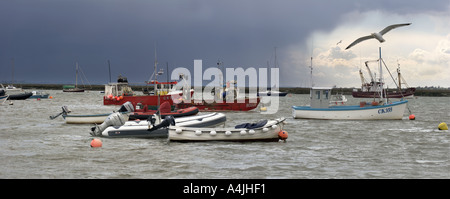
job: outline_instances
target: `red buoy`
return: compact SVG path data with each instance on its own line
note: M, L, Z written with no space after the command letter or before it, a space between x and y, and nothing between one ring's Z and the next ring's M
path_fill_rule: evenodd
M95 138L91 141L90 146L94 148L101 147L102 147L102 141L99 139Z
M283 130L279 132L278 135L281 140L286 140L288 137L288 133L285 131Z
M415 120L415 116L416 115L413 114L409 115L409 120Z

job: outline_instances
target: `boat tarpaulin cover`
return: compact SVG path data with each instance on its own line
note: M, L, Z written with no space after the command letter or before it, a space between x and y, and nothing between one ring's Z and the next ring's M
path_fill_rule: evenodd
M240 124L235 126L236 129L240 128L244 128L251 129L262 127L269 121L267 120L262 120L260 121L259 121L255 123L248 123Z

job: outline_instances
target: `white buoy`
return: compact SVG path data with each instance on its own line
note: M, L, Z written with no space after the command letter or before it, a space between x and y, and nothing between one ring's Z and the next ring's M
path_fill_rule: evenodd
M269 129L267 128L263 128L263 132L268 132Z
M255 132L252 128L250 131L249 129L249 134L255 134Z
M217 134L216 131L214 131L214 130L210 132L210 135L215 136Z
M246 133L246 131L245 130L241 130L240 133L241 135L245 135Z
M195 133L195 135L199 136L200 135L203 133L199 130L196 130Z
M178 134L180 134L182 131L182 129L177 129L174 131Z
M226 130L225 135L230 136L232 134L231 131L227 131Z

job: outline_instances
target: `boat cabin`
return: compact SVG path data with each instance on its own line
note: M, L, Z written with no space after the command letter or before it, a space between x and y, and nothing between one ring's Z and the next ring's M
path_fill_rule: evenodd
M331 93L332 87L312 87L310 91L310 107L313 108L328 108L331 96Z

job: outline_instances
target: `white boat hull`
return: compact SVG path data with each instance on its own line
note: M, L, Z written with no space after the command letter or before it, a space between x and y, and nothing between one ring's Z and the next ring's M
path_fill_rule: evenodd
M120 137L149 138L168 138L168 128L164 128L148 131L151 126L147 120L143 120L141 121L127 121L124 125L120 126L110 126L103 130L99 136L108 137ZM210 114L200 115L194 116L190 116L175 118L175 125L178 126L197 128L202 127L211 127L216 126L222 124L226 121L226 116L222 113L212 113Z
M169 129L169 140L172 141L279 141L278 133L283 130L285 118L281 118L274 120L270 120L262 127L257 128L253 129L239 128L238 129L232 128L194 128L190 127L170 126Z
M400 101L385 105L375 106L367 106L363 107L355 106L335 106L328 108L312 108L305 106L293 106L292 109L293 118L298 119L322 119L329 120L333 119L346 120L379 120L402 119L404 114L404 112L408 101Z
M226 120L226 115L222 113L214 112L214 113L199 115L193 116L189 116L174 118L175 120L175 124L176 126L189 127L210 127L217 126L223 124ZM125 122L124 126L148 126L149 124L150 123L146 120L141 120L139 121L129 121Z
M75 115L71 114L69 115L63 115L64 118L66 123L69 124L100 124L104 122L105 120L109 115L110 114L106 114L88 115ZM129 119L129 115L127 114L123 114L123 115L127 121Z

